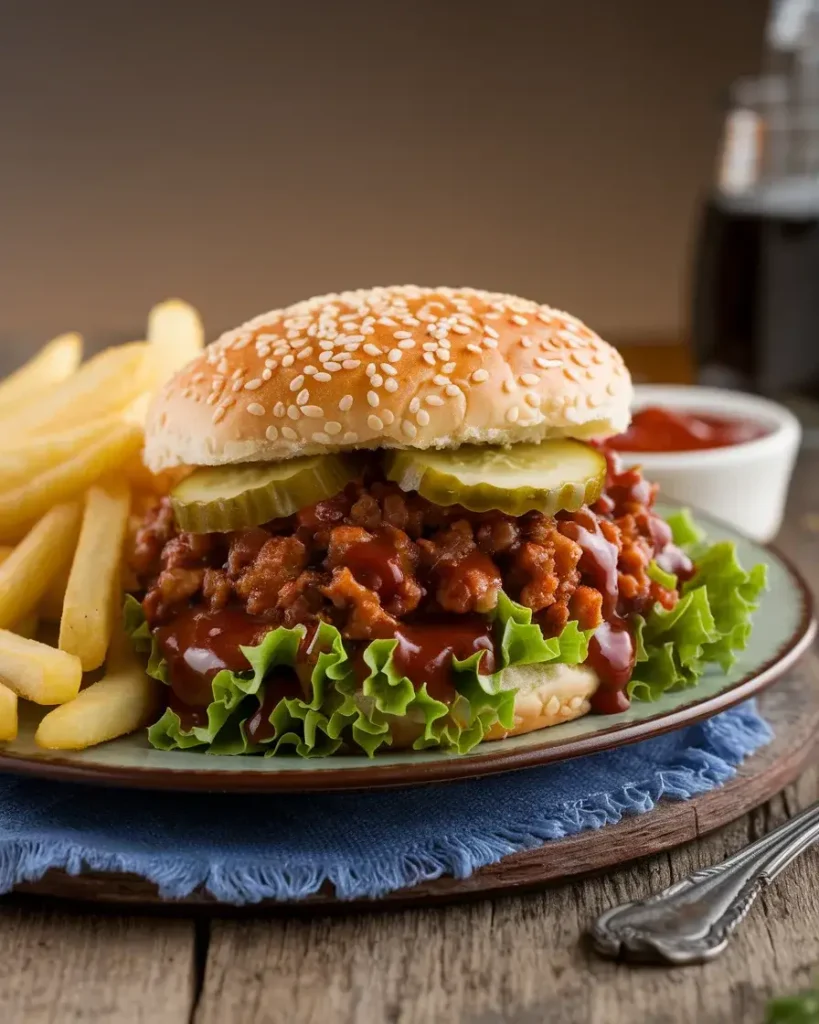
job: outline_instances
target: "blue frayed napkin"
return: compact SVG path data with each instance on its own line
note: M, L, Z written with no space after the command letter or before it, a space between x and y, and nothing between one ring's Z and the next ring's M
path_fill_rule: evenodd
M50 868L134 873L156 883L165 898L182 897L202 887L224 903L245 904L265 899L305 898L330 881L341 898L374 897L444 875L462 877L513 852L619 821L623 815L649 812L661 797L682 800L719 786L734 774L736 765L771 739L770 729L751 701L707 721L642 743L568 762L474 780L420 788L363 793L250 796L119 791L6 776L0 778L0 892L10 891L18 882L38 879Z

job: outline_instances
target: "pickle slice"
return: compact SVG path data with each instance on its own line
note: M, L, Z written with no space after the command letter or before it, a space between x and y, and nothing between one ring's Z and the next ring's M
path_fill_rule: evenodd
M388 453L386 475L405 491L417 491L429 501L442 506L459 504L472 511L498 510L517 517L534 509L550 516L561 510L574 511L597 500L602 492L606 476L606 459L600 451L582 442L570 439L557 439L534 443L519 443L508 448L469 445L453 450L401 450Z
M354 460L335 455L314 455L272 463L253 463L199 468L171 492L171 500L178 526L184 531L195 533L223 533L259 525L276 518L288 516L301 509L338 493L358 475Z

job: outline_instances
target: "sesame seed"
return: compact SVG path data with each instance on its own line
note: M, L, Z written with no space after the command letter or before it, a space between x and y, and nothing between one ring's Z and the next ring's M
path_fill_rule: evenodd
M336 372L342 369L342 365L334 361L329 361L323 365L325 365L325 369L332 372Z
M293 441L297 440L298 436L297 432L288 426L283 426L281 430L282 435L287 439Z
M322 382L328 382L332 379L330 374L324 372L320 372L315 374L314 380Z
M520 411L518 406L513 406L508 409L505 417L508 422L513 423L517 421L519 417Z
M439 346L436 342L425 342L422 346L423 350L430 352L435 352Z
M402 353L400 349L392 348L388 354L387 358L390 363L396 363L400 361L402 357Z
M362 325L361 330L362 334L367 335L372 335L374 332L374 328L369 325Z
M323 432L317 432L312 435L312 440L317 443L325 444L330 443L331 439L329 435Z
M283 417L285 414L285 404L282 402L277 402L275 406L273 411L275 416L279 418Z
M451 383L446 386L445 390L445 394L450 397L455 397L461 394L461 389L455 384Z
M317 372L317 368L311 364L304 367L304 374L312 376Z
M235 393L243 389L243 384L241 380L235 380L232 385L231 390ZM186 391L183 397L189 397L190 392Z
M444 406L444 400L440 396L433 394L426 396L425 401L427 405L434 406Z
M445 374L449 374L453 372L456 366L455 362L447 362L442 368L442 372Z
M301 406L306 405L309 400L309 391L306 389L302 389L299 393L296 399L296 405Z
M485 325L483 329L483 333L494 339L498 339L499 335L497 331L493 328L491 326Z
M378 374L373 374L370 379L370 382L373 387L382 387L384 378Z
M540 310L536 315L538 320L546 325L550 325L552 322L552 317Z
M312 355L313 348L309 346L302 349L302 350L297 353L297 359L305 359Z
M378 431L382 430L384 426L382 419L378 416L374 414L370 414L368 417L367 423L371 430Z
M252 415L257 416L264 416L266 412L265 407L258 403L252 403L247 406L247 412Z
M530 337L526 336L522 336L519 340L519 344L524 348L530 348L532 345L532 341Z
M533 373L525 373L520 376L520 380L524 385L533 386L537 385L540 379L538 375Z
M389 363L381 363L380 366L383 372L389 376L394 376L398 373L395 367Z
M476 354L481 354L481 350L479 346L472 343L466 345L467 350Z
M265 366L270 369L276 369L278 365L278 361L275 359L265 359Z
M460 335L468 335L470 332L469 328L461 324L456 324L451 328L454 332Z
M379 324L392 327L397 326L397 322L391 318L387 316L381 316L377 321Z
M223 407L219 407L214 413L212 417L212 422L215 424L219 423L224 417L226 413L226 411Z
M496 349L498 344L494 338L486 336L482 340L484 345L489 348Z
M580 383L581 377L576 371L569 367L563 368L563 373L566 378L576 383Z
M361 364L359 360L345 359L341 364L344 369L351 370L358 368Z
M425 352L423 355L423 360L431 366L435 366L435 358L431 352Z
M562 366L562 361L558 359L549 359L542 357L537 357L533 360L537 366L542 369L554 368L558 368Z
M480 383L485 381L489 379L489 373L484 369L478 369L473 372L471 376L473 381Z
M440 360L445 360L449 359L450 355L450 350L446 347L438 347L436 350L436 354Z
M392 393L398 390L398 382L393 378L388 378L384 384L385 390Z
M346 432L343 437L343 442L349 444L353 444L357 443L359 439L357 433L353 432Z
M423 409L419 409L418 413L416 415L416 420L420 426L426 426L429 424L430 420L429 414Z
M510 317L512 322L519 326L528 326L528 320L523 316L519 314L515 314Z
M230 379L235 381L244 376L245 370L240 367L233 372Z
M266 438L272 442L277 440L279 433L278 429L275 425L270 425L266 430Z
M287 409L287 415L291 420L296 421L299 419L300 412L300 408L296 405L290 405Z
M320 349L324 352L331 352L335 346L333 341L324 339L319 342Z
M268 381L272 378L273 372L271 369L267 368L262 373L262 381Z
M410 339L412 336L411 332L405 331L397 331L392 334L397 339Z
M376 392L370 389L367 394L367 400L370 406L376 408L380 403L380 399Z
M410 326L420 326L420 321L416 318L412 316L406 316L402 321L405 325Z
M353 399L352 395L347 394L341 398L338 404L339 410L344 412L349 411L353 404Z
M411 439L415 438L417 434L417 430L414 424L406 419L402 421L401 427L404 434Z
M383 409L380 414L385 426L390 426L394 423L395 417L391 410L387 409Z
M368 343L363 346L363 351L367 354L373 356L377 356L381 355L381 351L378 347L370 343Z
M514 383L509 377L503 380L502 387L505 393L511 393L514 388Z
M289 353L283 357L281 363L283 368L287 368L293 365L294 360L294 356Z
M370 362L366 367L366 371L367 376L372 377L376 372L376 367L375 363Z
M359 342L349 344L345 344L343 347L345 351L349 352L353 352L357 351L360 346Z
M434 375L433 382L440 387L444 387L450 382L449 378L441 374Z
M400 341L397 347L402 350L408 350L414 348L416 343L413 339Z
M334 436L338 434L342 431L342 424L336 421L327 421L324 428L328 435Z
M416 396L411 401L409 404L409 412L413 414L417 412L420 407L420 398Z
M313 405L304 405L301 410L304 415L310 418L324 418L324 411L321 407Z
M305 376L302 374L300 374L291 381L289 387L290 391L297 391L301 389L305 381Z
M326 350L321 352L318 357L320 362L324 363L333 359L334 353L332 349L330 350Z

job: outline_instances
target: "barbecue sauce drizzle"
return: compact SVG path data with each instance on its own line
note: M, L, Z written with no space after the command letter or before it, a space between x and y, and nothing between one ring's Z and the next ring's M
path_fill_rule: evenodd
M636 651L628 611L620 603L617 547L603 535L597 515L608 516L617 510L642 507L657 562L683 582L693 576L694 568L687 556L672 543L670 527L650 510L652 487L636 469L623 470L618 455L606 449L608 465L607 488L592 510L578 513L563 523L563 531L582 548L578 570L603 596L603 621L589 641L588 662L601 682L591 700L592 710L607 715L627 710L630 702L625 690L634 670ZM206 708L212 699L212 680L223 669L241 673L251 668L239 647L257 645L272 626L231 607L214 613L192 607L154 633L168 665L171 684L168 705L179 715L184 729L207 724ZM426 681L428 695L449 704L456 697L452 668L453 658L463 660L482 650L479 672L495 672L496 658L491 622L479 615L445 615L430 621L401 622L398 629L385 638L399 640L393 655L396 668L418 685ZM361 584L377 591L385 604L393 597L405 579L400 555L390 537L377 533L372 540L351 545L344 560ZM263 702L246 726L247 737L254 742L272 738L275 732L268 719L282 697L302 697L303 689L295 670L278 668L266 682ZM311 664L318 655L313 643L315 629L311 627L300 646L299 659ZM367 642L359 642L351 657L357 674L363 678L369 671L362 658Z

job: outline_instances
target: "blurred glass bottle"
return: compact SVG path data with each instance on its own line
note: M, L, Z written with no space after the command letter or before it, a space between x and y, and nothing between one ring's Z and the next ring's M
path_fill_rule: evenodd
M700 380L775 394L797 391L819 393L819 0L781 0L773 5L767 26L764 73L734 82L726 116L715 185L700 226L695 264L692 333Z

